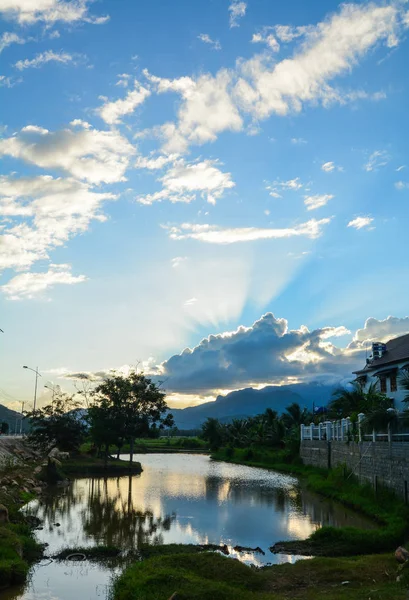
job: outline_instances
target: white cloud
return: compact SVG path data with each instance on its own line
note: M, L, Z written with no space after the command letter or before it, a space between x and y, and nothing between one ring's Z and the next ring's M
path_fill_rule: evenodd
M327 162L323 164L322 163L321 169L326 172L331 172L335 170L335 166L334 162Z
M6 284L0 287L4 294L11 300L31 299L43 293L47 290L61 284L68 285L72 285L86 281L85 275L73 276L71 272L71 266L64 264L57 265L52 263L47 272L25 273L18 275L13 278Z
M348 223L347 227L352 227L356 229L368 228L374 220L372 217L367 216L365 217L358 217L352 220Z
M390 155L386 151L382 150L376 150L370 155L368 160L366 164L364 165L364 169L368 172L375 171L381 167L385 166L389 163L390 159Z
M301 189L305 186L298 177L293 179L285 181L278 180L274 181L272 185L267 185L266 188L269 192L269 195L275 198L282 198L282 194L279 192L288 191L296 191Z
M235 185L231 178L231 174L222 172L218 167L218 161L204 160L200 162L192 163L186 163L184 159L178 159L163 176L159 178L163 185L163 189L159 192L145 196L141 196L136 199L143 204L151 204L156 201L160 201L166 199L172 202L192 202L198 193L210 203L215 204L217 199L219 199L227 189L232 189Z
M172 268L177 268L181 266L187 259L187 257L182 257L178 256L171 259L171 262Z
M39 68L45 64L51 62L55 62L63 64L76 64L74 56L68 53L64 52L55 52L51 50L46 51L37 55L32 59L19 60L14 66L20 71L24 70L28 68Z
M405 169L406 167L406 165L402 165L400 166L395 170L398 172L399 172Z
M22 38L18 35L14 33L10 32L4 32L0 37L0 53L7 47L14 43L21 44L22 44L26 43L26 40Z
M185 223L177 227L173 226L166 226L169 232L169 237L174 240L194 239L200 241L213 244L230 244L235 243L269 239L278 239L302 236L312 239L318 238L322 233L322 227L330 222L331 218L326 218L318 221L314 219L291 228L281 228L283 229L249 227L239 228L225 228L218 226L205 224L201 225Z
M318 195L304 196L304 203L308 210L314 210L324 206L332 199L335 197L330 194L321 194L323 195Z
M139 169L158 170L171 163L173 163L179 158L179 154L161 155L155 157L153 154L148 157L139 156L136 161L134 166Z
M21 83L22 79L8 76L0 75L0 87L4 87L11 88L15 86L16 84Z
M263 43L267 45L273 52L279 52L280 48L280 45L274 35L272 34L256 33L258 34L253 34L251 41L251 43Z
M164 149L168 152L185 152L190 144L202 144L215 141L222 131L241 131L244 127L243 118L248 115L253 120L265 119L274 114L282 116L299 113L307 104L315 105L320 104L327 108L336 103L344 104L362 99L379 99L384 93L369 94L362 90L344 90L332 87L331 82L342 75L347 74L371 51L382 43L389 47L396 45L402 26L402 10L398 4L382 6L371 2L363 4L343 4L338 12L313 27L309 26L301 31L281 30L281 38L289 38L302 33L304 39L291 57L277 61L270 51L258 54L247 60L239 59L234 68L219 70L216 75L204 74L197 77L182 77L173 80L152 76L145 70L145 75L159 93L174 91L182 96L176 122L166 123L155 131L165 140Z
M198 299L194 297L192 297L184 302L184 306L191 306L197 303L198 301Z
M62 170L77 178L82 179L94 184L103 183L111 183L124 180L124 174L128 166L131 156L135 153L135 149L128 141L116 131L102 131L95 129L65 129L54 133L37 126L26 126L19 133L7 138L0 139L0 156L10 156L47 169L52 168Z
M106 123L110 125L113 125L121 123L121 118L126 115L130 114L150 96L151 92L146 88L142 86L139 82L135 80L134 85L134 89L127 92L125 98L114 101L106 101L103 105L97 112Z
M218 40L214 40L207 34L203 34L203 33L198 36L198 39L205 43L210 45L215 50L221 50L221 45L219 41Z
M304 145L308 143L304 138L291 138L291 143L295 145Z
M72 237L87 230L92 220L104 221L105 217L101 211L102 202L116 199L115 195L105 192L95 192L86 184L70 178L65 179L48 176L28 177L19 179L3 176L0 180L0 215L5 219L0 238L0 271L9 268L17 270L27 269L38 260L48 259L50 251L64 244Z
M367 319L363 328L356 331L350 347L365 347L367 342L377 341L382 342L386 342L393 338L409 333L409 317L398 318L398 317L389 316L385 319L381 320L371 317Z
M102 17L95 17L88 14L88 6L93 0L75 0L71 1L55 0L0 0L0 14L4 17L14 20L21 25L30 25L39 21L45 22L47 25L51 25L59 21L67 23L84 22L96 24L103 24L110 18L106 16Z
M278 25L273 28L277 37L279 38L281 42L286 43L292 42L294 39L310 34L314 33L315 28L312 26L302 26L294 27L286 25Z
M228 9L230 13L230 28L236 27L240 26L239 25L238 21L245 16L247 5L244 1L233 0Z
M399 181L395 183L395 188L399 190L409 189L409 182Z
M232 75L228 70L222 69L214 78L210 75L202 75L195 80L189 77L184 77L172 80L152 76L145 69L144 74L156 89L157 93L174 92L181 94L183 101L178 112L178 124L167 123L160 128L160 135L165 140L164 149L167 153L185 152L190 144L202 144L216 140L219 133L226 130L237 131L243 129L243 121L235 104L232 97Z
M118 80L116 84L114 85L119 86L126 88L129 86L130 78L131 80L131 75L126 73L123 73L118 75Z

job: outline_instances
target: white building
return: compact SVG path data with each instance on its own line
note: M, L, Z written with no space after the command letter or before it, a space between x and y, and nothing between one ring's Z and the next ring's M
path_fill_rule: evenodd
M378 383L378 390L393 399L395 409L402 411L409 407L403 402L404 398L408 395L408 391L402 388L399 381L399 375L403 372L409 372L409 334L408 334L389 340L386 344L380 343L372 343L372 355L366 359L366 366L361 370L354 372L357 381L361 382L366 392L372 383Z

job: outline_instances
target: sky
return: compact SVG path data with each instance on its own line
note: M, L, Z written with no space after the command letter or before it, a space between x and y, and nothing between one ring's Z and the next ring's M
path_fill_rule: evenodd
M40 368L39 399L44 403L51 395L45 384L71 391L86 378L94 382L111 370L137 366L164 383L172 406L194 405L239 387L344 378L362 365L368 343L409 332L408 306L409 126L408 108L409 4L406 0L342 4L332 1L209 0L136 2L131 0L0 0L0 329L0 402L14 408L32 401L35 374L21 367Z

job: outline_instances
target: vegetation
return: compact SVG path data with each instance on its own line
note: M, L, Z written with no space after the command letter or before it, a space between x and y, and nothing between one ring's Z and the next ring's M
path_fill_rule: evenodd
M313 417L306 409L301 409L298 404L294 403L288 407L283 415L279 417L276 411L268 408L263 414L243 419L235 419L230 423L224 424L213 418L208 418L202 427L202 438L208 442L211 450L216 450L222 447L241 448L250 448L254 446L262 446L268 448L281 448L287 445L292 447L294 440L298 451L300 424Z
M125 443L129 444L130 464L132 463L136 437L148 437L151 432L173 426L173 418L171 414L167 414L168 409L165 400L165 393L150 379L132 369L127 376L120 374L114 374L97 387L92 394L92 402L88 411L89 435L98 450L105 449L105 457L109 455L109 448L113 443L117 448L118 456Z
M140 462L134 461L130 464L124 461L112 459L108 459L108 460L88 455L83 454L64 461L62 468L65 475L79 476L118 475L133 473L134 474L138 474L142 472L142 467Z
M130 566L115 582L113 592L113 600L158 600L169 599L176 591L178 600L272 600L285 600L289 598L311 600L322 598L326 600L381 600L404 600L408 591L400 584L395 582L396 576L396 561L392 555L380 555L340 559L320 558L298 562L294 565L287 564L257 569L251 569L238 561L227 558L215 553L200 552L185 546L185 552L174 552L161 555L159 546L157 556Z
M54 399L51 404L27 414L31 427L28 437L28 441L34 446L43 451L49 450L53 446L57 446L61 451L68 452L74 452L78 450L81 444L85 440L86 428L85 423L77 411L79 404L77 401L63 393L55 394Z

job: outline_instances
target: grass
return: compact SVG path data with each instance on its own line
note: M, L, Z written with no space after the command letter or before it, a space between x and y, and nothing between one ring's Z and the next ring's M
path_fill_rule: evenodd
M407 592L403 585L396 583L396 562L392 555L375 555L356 558L319 558L298 562L294 565L287 564L259 569L250 568L236 560L226 558L214 553L183 553L161 554L158 550L158 555L130 566L115 582L112 593L113 600L167 600L176 591L178 600L273 600L301 599L310 600L323 599L328 600L402 600L407 598Z
M7 507L9 515L10 522L0 525L0 589L15 584L24 582L29 569L29 565L41 556L44 548L34 540L32 530L26 522L24 517L19 510L22 504L28 500L34 498L32 494L23 493L18 490L9 491L6 493L0 493L0 503Z
M206 452L208 451L208 444L203 440L197 437L169 437L165 438L144 438L136 439L135 442L134 452L138 453L161 452L179 452L196 450ZM128 454L130 449L128 443L121 448L121 454ZM116 446L112 446L110 450L112 454L116 454L117 450Z
M401 501L391 492L386 489L379 489L377 493L368 485L361 485L341 467L330 471L303 465L298 457L292 457L289 453L267 449L236 449L226 448L213 454L212 458L225 461L272 469L299 476L304 484L310 489L326 497L339 502L373 519L381 526L377 529L365 530L349 527L340 528L323 527L315 532L305 541L280 542L276 547L282 552L320 556L347 556L383 552L394 549L405 541L409 528L409 507Z

